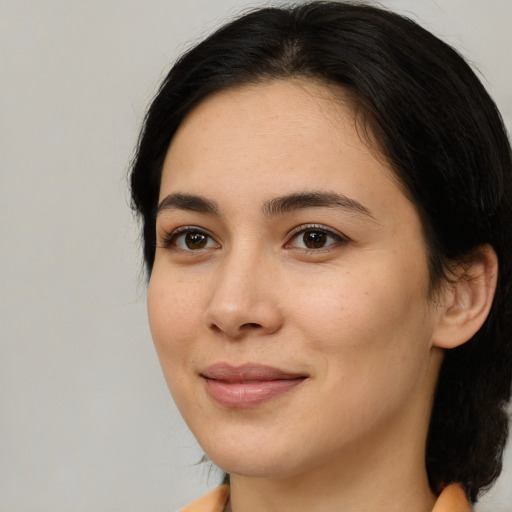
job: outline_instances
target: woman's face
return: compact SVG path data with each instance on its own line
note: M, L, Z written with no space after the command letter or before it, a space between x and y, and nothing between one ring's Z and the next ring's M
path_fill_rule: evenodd
M149 322L162 367L176 404L207 455L223 469L233 474L282 477L372 454L397 454L397 446L412 446L421 459L439 361L432 349L438 315L428 296L429 280L424 240L417 210L403 194L388 166L358 136L354 113L341 91L309 82L277 81L266 84L237 87L206 98L184 121L173 140L164 163L156 227L158 244L148 292Z

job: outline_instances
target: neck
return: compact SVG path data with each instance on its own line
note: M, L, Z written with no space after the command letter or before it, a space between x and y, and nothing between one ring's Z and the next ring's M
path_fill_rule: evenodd
M402 465L402 471L396 471L396 460L381 458L381 454L373 454L371 469L363 475L361 459L343 462L344 469L340 469L341 461L320 467L315 471L284 478L254 478L231 475L231 502L232 512L322 512L337 510L345 512L420 512L431 512L436 499L430 490L426 473L414 471L417 464L411 463Z

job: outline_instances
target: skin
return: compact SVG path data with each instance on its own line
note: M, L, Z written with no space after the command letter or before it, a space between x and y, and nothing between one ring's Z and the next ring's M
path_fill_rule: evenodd
M343 511L431 511L435 499L430 491L424 466L424 448L434 388L443 354L436 344L438 330L445 329L442 310L430 296L425 243L417 210L402 192L385 160L358 136L353 111L343 91L311 82L286 80L234 88L208 97L185 118L170 146L163 169L156 229L158 246L148 291L148 308L151 331L167 383L181 413L209 459L231 475L231 507L234 512L269 511ZM227 408L211 398L201 374L209 366L219 362L237 365L248 363L264 364L308 376L300 385L253 408ZM342 195L350 200L342 206L299 206L291 211L266 212L264 206L277 197L312 192ZM194 211L164 199L176 193L200 196L215 204L217 213ZM188 227L193 238L199 227L206 235L204 248L187 247L185 235L175 230ZM306 242L323 229L333 234L321 236L323 247L307 247L302 229L306 229Z

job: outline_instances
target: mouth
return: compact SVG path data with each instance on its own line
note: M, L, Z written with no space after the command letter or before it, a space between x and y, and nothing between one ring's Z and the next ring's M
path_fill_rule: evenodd
M254 407L282 394L289 392L307 379L307 375L290 372L269 366L248 364L240 366L232 366L224 363L220 363L211 366L199 375L205 380L207 391L212 399L225 407L236 408L249 408Z

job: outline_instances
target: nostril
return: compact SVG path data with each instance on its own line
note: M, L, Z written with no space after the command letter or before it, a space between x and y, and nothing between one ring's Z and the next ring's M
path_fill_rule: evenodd
M241 326L241 329L254 329L263 327L260 324L256 323L246 323Z
M212 323L210 326L211 329L216 332L221 332L220 326L219 328L215 323Z

